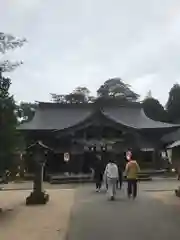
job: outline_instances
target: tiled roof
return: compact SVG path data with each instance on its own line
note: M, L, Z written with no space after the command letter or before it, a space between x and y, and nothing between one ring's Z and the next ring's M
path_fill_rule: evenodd
M67 105L48 103L41 103L36 111L35 115L32 121L25 123L21 124L17 129L24 130L64 130L82 123L86 120L93 116L95 109L97 110L93 104L85 105L78 104L76 105L67 104ZM100 113L113 122L118 123L127 127L137 129L141 129L172 128L177 129L180 125L170 124L154 121L150 119L145 115L143 110L139 104L134 107L128 106L104 106L99 108Z
M103 109L103 114L110 119L116 122L129 127L137 129L144 129L163 128L171 128L180 126L180 125L170 124L156 121L152 120L146 116L142 108L136 107L137 108L117 107L112 108L108 107Z
M180 140L180 129L179 129L177 130L176 130L168 134L166 134L162 137L162 141L165 143L169 143L174 142Z
M29 122L21 124L18 129L23 130L61 130L66 129L82 122L88 118L92 114L92 110L91 109L81 108L62 108L58 107L56 108L47 107L47 108L38 108L33 119Z

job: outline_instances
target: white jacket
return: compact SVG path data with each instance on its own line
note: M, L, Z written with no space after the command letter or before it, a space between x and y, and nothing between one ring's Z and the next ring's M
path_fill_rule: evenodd
M119 177L118 168L116 164L114 163L108 163L105 170L105 176L108 178L117 178L118 180Z

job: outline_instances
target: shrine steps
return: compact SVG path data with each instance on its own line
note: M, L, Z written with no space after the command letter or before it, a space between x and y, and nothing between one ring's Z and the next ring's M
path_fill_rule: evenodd
M76 175L78 176L74 175L70 176L57 175L51 175L49 178L49 182L52 184L58 184L75 183L85 183L94 182L94 180L91 175ZM150 175L141 173L140 175L139 173L139 177L138 180L141 181L151 181L152 179ZM123 180L126 181L126 179Z

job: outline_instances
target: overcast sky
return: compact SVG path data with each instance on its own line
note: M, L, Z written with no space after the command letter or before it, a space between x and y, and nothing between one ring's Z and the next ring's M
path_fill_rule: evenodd
M0 0L0 31L14 34L15 36L26 37L28 42L24 47L4 56L13 60L23 60L25 64L10 74L12 81L11 91L15 96L16 100L32 101L37 100L46 101L50 100L49 93L67 93L71 91L76 87L80 85L87 86L94 94L97 87L110 77L120 77L127 83L131 84L133 89L144 97L151 88L153 96L158 98L164 104L167 98L170 87L175 83L180 81L180 0L63 0Z

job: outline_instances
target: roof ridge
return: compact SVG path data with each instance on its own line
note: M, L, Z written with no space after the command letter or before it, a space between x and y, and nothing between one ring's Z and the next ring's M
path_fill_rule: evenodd
M52 107L72 108L86 108L84 107L93 108L100 108L98 109L105 107L124 107L131 108L142 107L142 104L139 102L122 102L118 101L111 99L113 100L97 100L96 102L92 103L63 103L45 102L38 102L38 107L41 108Z

